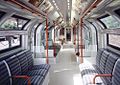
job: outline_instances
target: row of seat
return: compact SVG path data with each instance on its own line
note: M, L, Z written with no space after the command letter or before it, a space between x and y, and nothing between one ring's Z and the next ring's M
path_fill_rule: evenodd
M28 50L24 50L26 51L23 51L6 59L1 61L0 62L0 85L28 85L28 81L30 81L30 85L43 85L44 81L46 77L47 76L49 75L49 71L50 65L46 64L35 65L33 64L33 60L32 53Z
M93 81L96 75L97 75L97 78L95 79L96 85L119 85L120 83L120 58L119 58L120 56L117 54L107 49L99 49L97 53L96 60L96 64L92 64L94 65L90 64L84 63L80 65L80 69L83 80L84 85L90 85L90 84L92 85L93 83Z

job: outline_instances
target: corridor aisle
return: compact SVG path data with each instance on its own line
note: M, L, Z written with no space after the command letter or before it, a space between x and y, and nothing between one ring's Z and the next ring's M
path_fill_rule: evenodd
M74 50L74 48L70 48L71 46L70 47L68 46L65 47L64 45L63 48L62 47L57 57L56 58L56 64L52 64L51 66L50 73L50 80L49 85L82 85L82 82L80 73L79 69L79 65L76 61L76 57L74 53L75 53Z
M70 64L60 64L52 65L50 71L50 80L49 85L82 85L82 82L80 73L79 69L79 65L75 64L77 63L72 63Z

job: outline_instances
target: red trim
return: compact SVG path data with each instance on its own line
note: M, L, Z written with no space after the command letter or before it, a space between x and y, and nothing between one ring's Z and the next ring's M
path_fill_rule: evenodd
M84 18L87 14L88 13L93 9L97 7L96 6L103 0L96 0L85 10L84 11L82 14L82 17L80 18Z
M31 85L30 77L31 79L31 77L24 75L16 75L18 76L13 76L13 78L19 78L28 79L28 85Z
M82 49L83 43L83 38L82 40L83 36L83 31L82 33L83 29L83 25L82 21L83 23L83 18L81 18L80 21L80 63L83 63L83 47Z
M55 39L55 28L54 30L54 45L53 43L54 47L54 58L56 55L55 54L56 50Z
M95 84L95 79L98 77L112 77L112 74L99 74L95 75L95 77L93 79L93 84Z
M27 5L22 4L16 0L6 0L13 3L21 7L22 8L23 8L29 11L38 15L38 16L42 16L40 15L45 16L45 15L40 13L39 11L35 10L33 10L33 9L26 6Z
M80 63L83 63L83 47L82 49L83 43L83 38L82 40L83 36L83 31L82 33L83 29L83 19L89 12L95 8L96 8L96 6L103 0L96 0L85 10L84 11L82 14L81 18L80 19L80 46L81 44L80 49ZM78 40L79 40L79 39L78 38Z
M48 64L49 63L48 56L48 17L47 15L46 22L46 48L47 52L46 53L46 63Z

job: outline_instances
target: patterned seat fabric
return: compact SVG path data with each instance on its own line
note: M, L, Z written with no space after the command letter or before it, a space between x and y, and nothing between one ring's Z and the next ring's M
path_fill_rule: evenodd
M36 65L32 66L32 70L40 69L44 69L49 70L50 66L49 64L39 64L41 65Z
M101 73L105 73L105 67L107 60L109 56L109 53L106 49L102 54L102 56L100 60L100 66L99 66Z
M105 49L101 49L103 50L99 50L96 57L97 57L96 60L96 65L88 64L83 63L83 64L80 65L80 69L84 84L85 85L87 85L93 82L93 79L95 75L100 74L112 74L114 67L115 64L119 57L120 56L116 54ZM111 79L113 78L109 77L100 77L96 78L96 83L102 85L111 85Z
M21 75L22 73L21 74L21 69L19 61L17 57L15 56L13 56L7 59L6 60L7 63L10 69L11 75Z
M18 56L13 56L7 59L6 60L7 63L10 69L11 73L12 76L23 75L20 62L19 61L17 57ZM38 75L32 75L32 72L30 76L31 78L30 77L31 83L31 85L42 85L44 78L42 76ZM12 77L13 83L13 85L27 85L28 80L19 78L20 79L16 79ZM29 76L27 73L29 72L24 72L27 74L23 74ZM34 73L34 72L33 71L33 73ZM40 72L39 71L39 73L40 73Z
M46 64L34 65L33 64L32 52L29 51L29 49L26 53L26 56L28 61L29 69L36 70L40 69L44 69L49 70L50 66L49 64Z
M28 71L28 69L30 65L28 65L28 61L26 57L24 50L23 52L22 52L15 56L18 58L18 59L20 63L21 69L23 75L34 76L39 75L46 76L47 72L47 70L45 69L41 69L42 67L41 68L37 68L37 70L35 69L29 69ZM43 65L44 67L44 64Z
M18 59L20 63L22 73L26 73L28 70L28 62L25 54L24 51L16 55L16 56Z
M10 79L8 70L4 62L2 60L0 63L0 85L10 85Z
M30 76L34 76L39 75L45 77L47 74L47 70L43 69L38 69L40 70L32 70L27 72L26 75Z
M106 62L105 70L105 74L112 74L114 67L114 66L116 62L119 57L119 56L114 54L110 54ZM110 84L111 82L111 77L107 77L103 79L106 81L106 84Z
M113 74L112 79L112 85L120 85L120 60L119 58L116 62L115 66L114 67L113 73L111 74Z
M99 67L100 66L100 62L102 54L103 53L105 49L98 49L98 50L96 58L96 65Z

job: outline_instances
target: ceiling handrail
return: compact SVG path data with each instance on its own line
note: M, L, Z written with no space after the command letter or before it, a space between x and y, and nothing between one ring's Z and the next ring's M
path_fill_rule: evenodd
M22 4L17 0L5 0L11 2L27 10L31 12L36 14L37 15L42 17L46 17L46 15L39 12L38 9L34 8L29 7L28 4L24 4L26 3ZM29 5L33 6L31 7L35 7L30 4Z

